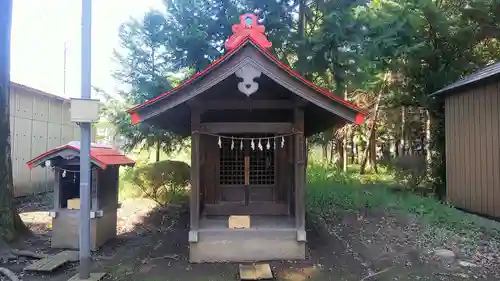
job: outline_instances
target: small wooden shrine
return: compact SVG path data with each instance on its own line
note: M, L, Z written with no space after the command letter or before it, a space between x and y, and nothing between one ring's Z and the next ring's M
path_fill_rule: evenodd
M52 167L54 174L54 184L53 209L50 213L52 217L52 233L51 246L55 248L79 249L79 210L80 178L79 167L80 143L76 141L53 149L31 160L27 163L30 168L40 167ZM91 238L91 249L96 250L107 241L116 236L118 199L119 166L130 166L136 163L110 146L91 144L91 151Z
M306 152L305 138L339 124L351 123L362 124L365 113L355 106L311 83L282 63L269 50L271 43L264 35L264 28L253 14L245 14L240 17L241 22L233 27L233 34L226 43L227 52L202 72L196 74L172 90L133 108L128 111L134 124L145 122L181 135L191 136L191 170L190 228L189 237L191 262L199 262L275 260L305 259L306 248L305 215ZM242 219L243 223L236 223L240 228L234 226L237 219Z

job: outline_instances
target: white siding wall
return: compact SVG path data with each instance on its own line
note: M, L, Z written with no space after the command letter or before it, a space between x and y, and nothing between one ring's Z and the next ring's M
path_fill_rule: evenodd
M30 88L13 84L10 95L10 111L12 156L14 191L14 196L22 196L31 194L44 192L52 190L53 178L53 173L47 169L38 167L33 169L29 169L25 162L53 148L71 141L79 139L80 135L79 126L70 122L70 105L69 100L62 99Z

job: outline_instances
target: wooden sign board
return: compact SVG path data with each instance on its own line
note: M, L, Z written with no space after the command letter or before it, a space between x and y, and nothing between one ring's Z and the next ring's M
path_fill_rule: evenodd
M236 229L241 229L250 228L250 216L244 216L238 215L240 216L231 215L233 216L229 216L228 222L229 228Z
M75 199L71 199L67 200L67 209L79 210L80 208L80 199L78 198L73 198Z

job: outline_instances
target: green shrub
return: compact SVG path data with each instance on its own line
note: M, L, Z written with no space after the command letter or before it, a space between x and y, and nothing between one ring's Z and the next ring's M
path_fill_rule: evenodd
M333 164L327 164L313 160L308 162L308 177L309 181L317 182L318 181L331 181L344 184L368 184L387 183L393 181L393 175L385 166L378 166L379 173L372 173L359 174L359 165L350 165L345 173Z
M186 189L190 182L190 166L184 162L167 160L147 165L136 167L133 171L131 177L131 182L142 191L144 196L153 200L160 204L168 204L185 195Z
M140 162L136 162L136 167L126 167L120 168L119 181L119 201L134 198L139 198L143 197L143 193L132 181L133 176L135 168L139 167L141 164Z
M404 155L406 156L401 156L393 160L391 168L394 170L395 180L402 186L408 189L413 190L417 190L425 179L426 177L426 160L424 156L416 155Z
M442 202L434 197L420 195L410 191L396 192L393 184L387 183L385 179L372 183L368 183L354 170L344 173L322 165L312 164L308 169L308 184L306 192L306 208L309 218L326 228L331 221L342 216L347 213L353 213L364 212L368 210L382 210L402 215L411 214L419 218L426 223L459 233L475 236L480 229L486 230L495 237L500 236L500 224L474 215L465 213L448 204Z

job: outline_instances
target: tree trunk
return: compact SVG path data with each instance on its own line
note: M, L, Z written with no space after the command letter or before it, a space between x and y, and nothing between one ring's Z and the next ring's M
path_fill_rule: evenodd
M401 110L401 120L399 148L398 156L404 156L405 154L405 146L406 135L405 131L406 123L406 116L405 111L406 111L405 107L402 107Z
M335 142L332 140L330 143L330 150L329 163L332 164L333 164L335 159L336 159L335 154L335 148L336 150Z
M378 171L376 163L377 151L376 138L376 134L374 133L370 136L371 138L369 142L370 148L369 166L377 173L378 173ZM375 133L375 130L374 131Z
M360 164L361 163L360 158L362 157L361 153L363 150L364 152L363 141L362 139L358 139L358 142L356 142L356 164Z
M368 160L370 149L369 150L370 145L368 144L365 149L363 153L361 162L360 167L360 174L364 174L366 169L366 167ZM371 130L370 131L371 133Z
M152 47L151 54L152 67L151 76L151 82L154 83L156 79L156 74L155 55L155 49L156 48ZM155 153L155 162L159 162L160 160L161 145L161 141L158 139L156 144Z
M305 13L305 4L306 6L305 0L299 0L298 17L298 28L299 44L298 65L298 71L303 75L305 75L306 56L305 51L305 20L306 22Z
M412 142L412 136L411 132L407 131L406 134L405 145L406 143L405 150L406 155L413 155Z
M336 166L344 171L343 169L343 165L345 160L345 156L344 154L345 150L344 145L344 139L346 138L341 138L341 139L337 137L336 139L335 137L336 149Z
M357 144L355 142L354 134L354 130L351 130L350 133L349 137L350 139L350 164L355 164L355 149Z
M157 142L156 149L156 162L159 162L160 160L161 145L161 141L158 140Z
M348 136L347 134L343 137L342 142L342 169L345 173L347 171L348 159L348 154L347 147L348 141Z
M369 153L370 155L370 150L372 150L372 154L376 154L373 151L372 146L375 146L375 139L376 141L375 133L376 125L378 117L379 111L379 106L383 90L381 89L378 94L377 99L375 104L374 113L372 124L369 131L368 137L368 141L367 145L363 154L363 158L361 163L360 172L362 174L364 174L366 169L366 165L368 161ZM372 156L372 161L373 161L373 157L377 156L376 155ZM376 166L373 167L376 169Z
M389 148L389 158L387 159L392 159L396 157L397 157L397 140L394 135L392 131L391 130L390 136L390 140L388 150Z
M12 195L13 188L11 155L10 132L10 99L10 48L12 8L12 0L5 0L0 2L0 96L0 239L10 240L16 237L21 230L25 230L24 225L12 205Z
M323 163L328 163L328 142L322 144L322 153Z
M399 138L396 138L394 144L395 142L394 146L395 144L395 156L396 158L400 156L400 144L401 142Z
M346 128L346 130L344 134L343 133L342 144L342 153L341 157L342 169L345 173L347 170L347 141L349 133L349 128ZM348 90L344 89L344 100L347 100L348 98L347 91Z
M425 110L426 115L425 134L425 144L424 142L426 157L427 173L427 177L430 177L432 172L431 168L432 160L430 147L431 139L431 118L430 114L428 110Z

